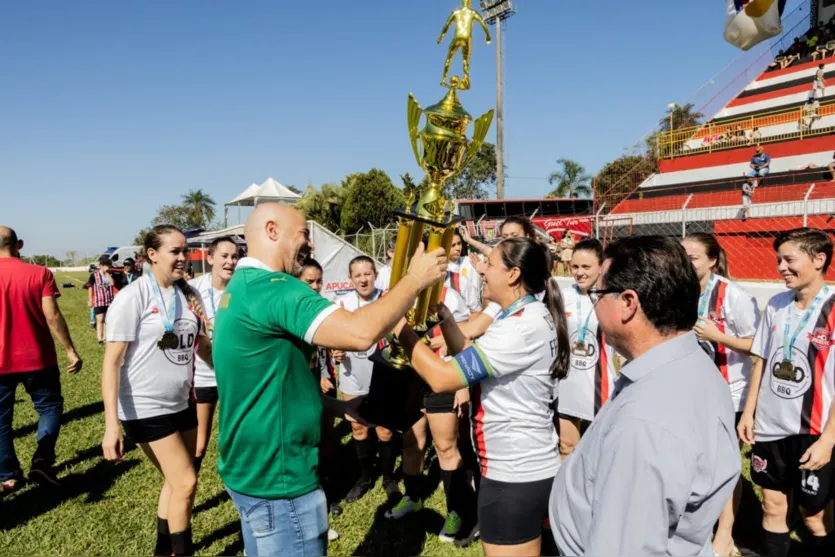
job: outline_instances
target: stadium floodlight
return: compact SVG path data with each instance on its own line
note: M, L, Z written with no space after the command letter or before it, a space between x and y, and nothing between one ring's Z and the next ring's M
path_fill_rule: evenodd
M485 22L492 25L511 16L514 12L511 0L483 0L479 3L481 8Z

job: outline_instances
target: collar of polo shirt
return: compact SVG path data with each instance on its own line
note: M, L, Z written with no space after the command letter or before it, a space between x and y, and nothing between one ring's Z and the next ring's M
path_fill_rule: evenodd
M659 344L642 354L634 360L625 364L620 373L634 383L645 377L654 371L665 368L672 362L688 356L694 351L701 350L694 332L688 331L687 333L674 337Z
M261 269L270 272L277 272L261 261L255 258L251 257L244 257L238 261L236 268L238 269L248 267Z

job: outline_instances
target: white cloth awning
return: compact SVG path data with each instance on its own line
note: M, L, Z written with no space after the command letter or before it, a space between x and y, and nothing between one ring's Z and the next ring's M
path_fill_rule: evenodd
M258 202L273 201L277 201L290 204L295 204L301 197L271 177L259 185L253 184L232 200L225 204L227 206L255 206Z

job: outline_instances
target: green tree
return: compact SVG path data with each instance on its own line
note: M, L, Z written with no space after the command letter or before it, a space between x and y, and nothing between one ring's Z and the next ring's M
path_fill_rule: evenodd
M212 197L202 191L201 188L196 190L191 190L187 193L181 196L184 207L188 213L188 219L189 226L197 226L207 228L213 220L215 215L215 207L216 203Z
M286 187L294 193L299 194L297 195L302 195L302 191L294 185L290 185Z
M21 256L21 260L28 263L49 267L62 267L62 262L55 257L50 255L34 255L32 256Z
M664 117L659 120L659 131L664 132L669 131L671 122L674 130L678 129L691 127L699 125L703 121L704 115L700 112L695 111L695 107L692 103L688 103L682 106L675 105L667 110Z
M158 209L157 213L151 222L151 226L164 225L172 225L182 229L192 226L198 226L201 224L193 220L198 217L192 209L184 205L164 205Z
M497 162L495 144L484 142L471 164L466 167L461 173L446 181L444 187L444 195L452 199L487 199L490 193L495 187L497 179Z
M369 172L349 175L343 182L342 188L345 192L344 202L341 215L341 228L347 234L352 234L364 227L371 225L375 227L386 227L394 221L394 211L404 205L405 199L403 192L394 185L388 175L383 171L373 168Z
M142 246L144 242L145 237L150 230L150 226L142 229L137 233L133 239L133 245Z
M329 183L323 185L319 191L308 185L300 200L296 204L296 208L304 213L307 219L315 221L333 232L340 230L342 209L345 193L340 185Z
M420 188L424 185L422 181L421 184L416 184L411 174L407 172L407 173L400 176L401 180L403 183L403 194L407 197L411 194L418 196Z
M583 166L575 161L569 159L561 158L557 162L563 169L553 172L549 177L549 184L557 186L545 197L556 198L570 198L587 197L591 195L592 191L591 183L592 181L592 175L588 174Z

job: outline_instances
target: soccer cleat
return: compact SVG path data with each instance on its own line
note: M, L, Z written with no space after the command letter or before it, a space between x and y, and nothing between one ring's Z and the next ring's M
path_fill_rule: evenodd
M362 498L373 486L373 482L369 481L364 481L360 480L355 484L346 496L346 502L351 503L355 502Z
M469 533L466 537L460 538L456 538L454 541L455 546L459 548L465 548L470 545L480 537L480 529L478 524L476 523L471 529Z
M394 479L390 478L384 478L382 482L382 486L384 491L389 499L400 495L400 491L397 483Z
M328 533L328 541L334 541L338 539L339 538L339 534L334 530L329 528Z
M454 542L461 529L463 521L455 511L451 511L447 516L445 520L444 525L441 531L438 535L440 541L450 543Z
M414 512L417 512L423 509L423 504L421 500L414 501L408 496L404 496L393 508L385 512L385 518L396 520Z

